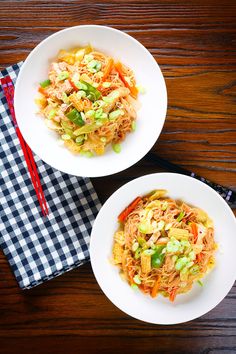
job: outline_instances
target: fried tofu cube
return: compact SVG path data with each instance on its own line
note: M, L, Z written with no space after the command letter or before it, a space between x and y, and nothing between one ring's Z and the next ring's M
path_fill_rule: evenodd
M115 264L117 264L122 263L123 249L123 248L120 244L116 242L113 247L113 259Z
M141 265L142 273L146 273L145 274L151 271L151 256L149 255L147 255L143 252L141 255Z

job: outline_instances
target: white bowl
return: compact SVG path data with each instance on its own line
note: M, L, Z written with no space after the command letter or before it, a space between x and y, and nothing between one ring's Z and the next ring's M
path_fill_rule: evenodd
M18 123L23 136L30 147L40 158L53 167L64 172L79 176L95 177L109 175L124 170L139 161L153 146L160 134L165 119L167 106L167 96L165 83L160 69L154 58L146 48L135 39L123 32L109 27L93 25L72 27L55 33L44 40L32 51L23 64L18 77L15 90L15 110ZM146 90L145 94L139 96L141 107L138 113L137 128L134 133L130 133L122 144L122 150L120 154L114 153L111 148L102 156L89 159L79 155L74 155L63 146L58 145L58 135L47 128L42 118L36 115L37 108L34 102L39 83L47 78L50 63L55 59L60 49L69 49L80 46L86 46L89 42L95 48L121 61L133 69L138 84L142 85Z
M116 191L106 202L101 209L95 221L91 235L90 252L92 267L96 278L104 293L117 307L134 318L156 324L174 324L192 320L203 315L215 307L227 294L233 285L236 278L236 259L235 255L236 243L236 221L233 213L224 200L212 189L198 180L182 175L171 173L157 173L138 178L126 184ZM113 236L118 227L117 216L135 197L144 195L155 189L168 189L168 195L175 199L181 199L206 211L214 223L216 241L220 247L216 254L216 266L203 280L203 288L197 284L193 286L192 290L185 294L179 295L173 303L160 295L155 300L139 291L135 291L120 277L118 267L111 264L109 260L112 254Z

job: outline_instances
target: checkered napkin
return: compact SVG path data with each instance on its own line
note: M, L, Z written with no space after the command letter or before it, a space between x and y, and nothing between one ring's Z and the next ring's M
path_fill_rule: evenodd
M37 197L30 178L22 150L14 128L6 100L0 86L0 223L0 246L7 258L18 282L22 289L30 288L72 269L86 262L90 258L88 249L92 224L100 206L99 201L90 179L71 176L54 169L34 155L45 197L49 207L49 213L48 217L42 217ZM22 62L0 72L0 78L10 75L14 83Z

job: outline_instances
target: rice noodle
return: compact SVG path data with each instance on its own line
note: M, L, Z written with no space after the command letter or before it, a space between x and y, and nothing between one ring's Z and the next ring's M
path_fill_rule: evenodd
M67 114L74 109L83 114L84 124L90 126L97 124L92 130L83 135L83 139L76 140L77 135L73 133L78 129L78 125L72 121L68 130L63 123L57 133L66 141L65 145L73 152L87 152L101 154L105 152L105 147L109 144L118 144L124 140L127 134L131 132L133 124L137 117L138 104L133 89L137 90L134 75L131 69L120 63L119 64L121 69L117 70L116 64L113 59L103 53L94 50L89 46L85 48L76 48L70 51L61 50L56 61L51 64L48 76L51 83L42 89L40 87L40 97L37 101L41 114L44 118L54 120L58 123L63 122L69 122ZM77 83L82 81L86 83L92 85L101 96L94 101L91 101L88 94L77 97L77 91L82 92L83 90L76 87ZM95 116L91 117L85 116L88 111L96 112L100 109L103 114L103 119L99 119ZM120 114L117 115L115 119L110 119L110 114L120 109ZM91 62L99 69L89 68ZM67 105L68 109L65 109L65 98ZM64 72L66 79L61 78ZM56 114L49 113L54 109Z
M141 198L137 205L124 219L119 229L120 235L123 233L124 242L122 246L123 258L123 262L118 265L122 274L132 287L134 285L145 293L155 296L159 293L170 298L172 302L177 294L186 293L191 289L194 282L200 280L214 265L214 256L217 246L214 239L214 231L211 220L206 213L183 202L164 197L158 198L150 203L150 195ZM139 256L146 252L151 258L151 267L147 273L143 271L142 257ZM156 267L152 260L157 256L162 258L162 264ZM155 285L158 278L159 286L155 295L154 290ZM203 222L200 217L200 213L204 213L205 218ZM172 248L174 243L178 245L177 249ZM185 261L183 268L178 265ZM118 217L123 218L126 211ZM146 224L147 232L143 229Z

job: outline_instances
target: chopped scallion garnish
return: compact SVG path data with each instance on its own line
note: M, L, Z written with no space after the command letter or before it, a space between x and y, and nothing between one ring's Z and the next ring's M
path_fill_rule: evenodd
M51 86L51 81L48 79L40 83L40 86L43 88L45 88L49 86L50 84Z
M113 144L112 147L114 152L119 153L121 152L121 145L119 144Z

